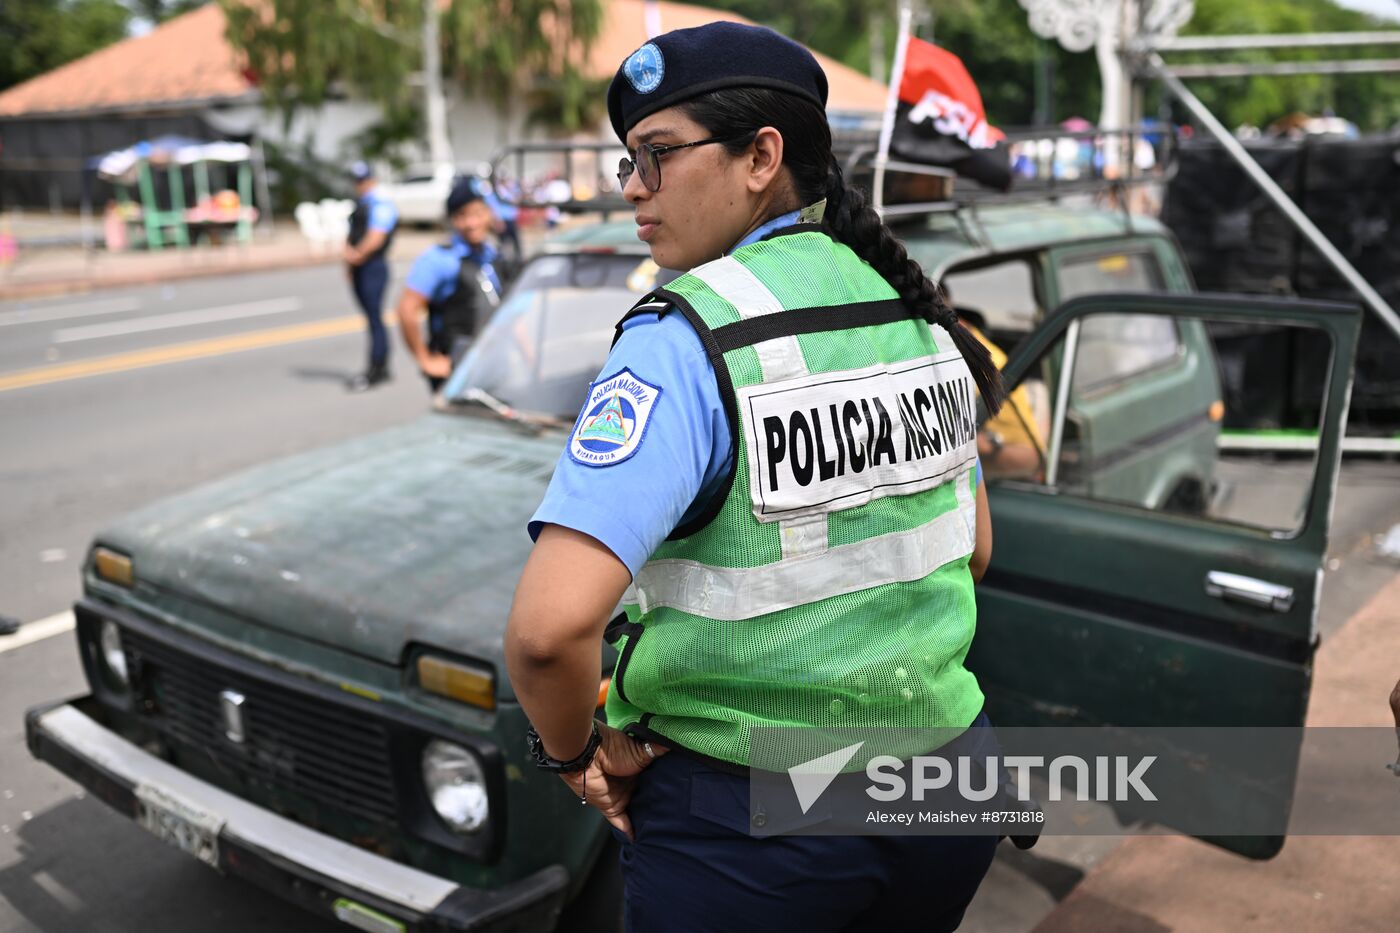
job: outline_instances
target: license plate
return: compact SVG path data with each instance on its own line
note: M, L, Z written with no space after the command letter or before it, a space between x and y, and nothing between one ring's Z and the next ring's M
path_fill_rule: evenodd
M204 811L166 790L149 785L140 785L136 790L138 823L157 837L213 867L218 867L218 834L223 824L223 819Z

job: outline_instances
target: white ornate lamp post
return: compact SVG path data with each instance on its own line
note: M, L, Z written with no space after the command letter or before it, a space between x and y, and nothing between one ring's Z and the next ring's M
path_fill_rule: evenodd
M1094 47L1101 74L1103 93L1099 127L1105 129L1121 129L1132 125L1139 115L1134 112L1132 69L1126 59L1129 53L1153 49L1162 40L1173 37L1194 13L1194 0L1018 0L1028 13L1031 29L1042 38L1057 40L1067 51L1078 52Z

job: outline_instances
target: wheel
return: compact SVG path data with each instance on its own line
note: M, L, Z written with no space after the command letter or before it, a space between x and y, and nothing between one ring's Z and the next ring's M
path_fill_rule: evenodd
M1205 516L1210 508L1204 485L1199 480L1188 478L1180 481L1162 505L1162 510L1172 513L1196 516Z

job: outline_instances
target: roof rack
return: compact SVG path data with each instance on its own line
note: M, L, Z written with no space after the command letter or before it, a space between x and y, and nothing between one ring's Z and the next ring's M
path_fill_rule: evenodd
M1173 129L1166 126L1139 126L1117 130L1026 129L1007 132L1005 141L1012 159L1013 184L1009 192L987 188L949 168L894 160L886 162L883 214L894 217L953 211L975 205L1055 200L1064 196L1122 192L1134 186L1167 183L1177 171L1178 140ZM850 182L872 190L876 151L874 140L864 140L855 145L843 168Z
M1178 143L1174 130L1166 126L1139 126L1120 130L1022 129L1006 133L1006 144L1011 152L1014 181L1011 191L1002 192L961 177L951 168L894 160L886 162L883 212L892 217L952 211L972 205L1054 200L1063 196L1123 191L1131 186L1168 182L1176 172ZM499 198L507 204L524 208L555 208L566 213L605 213L631 211L617 184L615 160L628 155L622 143L606 141L557 141L512 144L499 150L491 160L490 180ZM872 189L878 131L846 130L833 133L833 149L851 183Z
M491 159L490 182L498 197L505 203L522 208L555 208L566 213L581 213L631 211L631 207L623 198L617 182L617 160L628 155L622 143L602 141L584 142L554 141L513 144L500 150Z

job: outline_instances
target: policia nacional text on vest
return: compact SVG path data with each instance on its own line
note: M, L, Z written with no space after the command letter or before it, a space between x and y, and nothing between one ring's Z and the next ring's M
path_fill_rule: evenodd
M620 653L606 707L609 723L635 736L667 742L729 767L750 765L750 730L764 725L891 730L906 744L879 750L906 758L929 751L973 722L984 701L974 676L962 666L976 625L970 562L975 537L975 413L972 376L947 331L912 315L894 289L874 270L815 224L796 224L696 269L649 296L630 313L682 313L695 328L710 357L731 424L735 465L724 489L697 520L675 530L636 575L623 620L609 627ZM853 758L845 770L864 768L865 754Z

